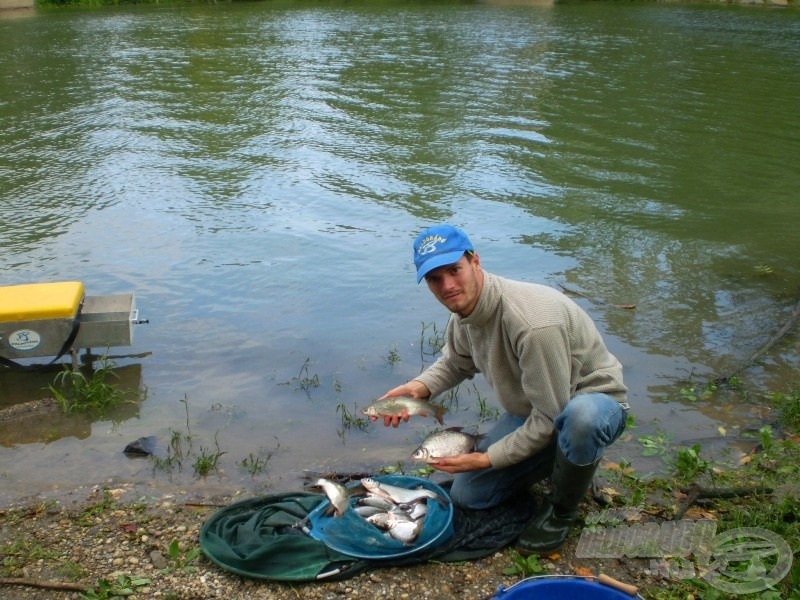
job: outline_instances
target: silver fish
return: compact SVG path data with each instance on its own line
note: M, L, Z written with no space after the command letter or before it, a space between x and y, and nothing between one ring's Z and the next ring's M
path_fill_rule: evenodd
M374 507L381 509L385 512L392 510L397 504L383 497L373 495L369 495L358 500L359 504L367 506Z
M407 513L410 518L415 521L420 519L427 515L428 509L427 502L416 502L413 506Z
M386 512L381 512L370 516L365 519L367 522L382 530L388 530L389 528L390 513Z
M463 432L461 427L453 427L429 435L411 455L411 459L430 463L444 457L458 456L475 451L478 441L485 436L481 434L474 435Z
M340 517L349 507L349 494L346 488L339 483L322 478L319 478L313 487L321 488L329 500L334 513L336 517Z
M384 514L387 512L385 509L372 506L359 504L354 507L354 510L358 515L367 520L370 517L377 514Z
M401 396L397 397L389 397L376 400L369 406L361 410L364 415L372 417L379 417L401 415L405 408L409 416L413 416L417 415L426 417L432 414L439 424L443 424L443 416L446 410L443 406L431 403L425 399L418 399L407 396Z
M390 536L406 545L412 545L418 536L422 528L422 521L407 520L399 517L390 512L387 526Z
M424 498L431 498L443 505L449 504L450 500L441 496L433 491L425 488L413 489L408 489L379 482L371 478L365 478L360 480L362 484L367 490L370 493L389 500L398 504L410 504L417 500Z

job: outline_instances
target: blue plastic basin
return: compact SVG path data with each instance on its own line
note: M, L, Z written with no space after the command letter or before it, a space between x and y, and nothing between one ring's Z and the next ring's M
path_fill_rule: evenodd
M590 579L582 578L558 577L543 577L523 580L508 588L500 588L493 598L497 600L525 600L529 599L544 600L630 600L635 597L617 589Z
M336 551L358 558L377 560L409 556L423 551L432 549L448 540L454 534L453 521L454 510L448 495L440 486L423 478L400 475L387 475L372 478L378 481L403 488L414 489L421 486L433 491L448 501L443 505L434 500L428 500L428 511L419 535L413 544L407 546L396 540L389 538L352 510L348 510L340 517L325 514L330 504L327 499L322 502L309 514L308 518L311 524L310 535ZM351 498L351 506L357 502L357 498Z

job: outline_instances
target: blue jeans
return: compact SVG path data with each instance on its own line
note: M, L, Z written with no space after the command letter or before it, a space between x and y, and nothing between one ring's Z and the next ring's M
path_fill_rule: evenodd
M578 465L591 465L603 456L606 447L612 444L624 432L628 411L610 396L600 393L576 395L554 422L555 434L553 440L539 452L519 463L500 469L493 468L456 474L449 494L455 504L464 508L481 509L495 506L507 498L521 485L529 485L550 475L555 460L557 444L569 462ZM478 444L478 451L485 451L493 443L520 427L527 419L505 413Z

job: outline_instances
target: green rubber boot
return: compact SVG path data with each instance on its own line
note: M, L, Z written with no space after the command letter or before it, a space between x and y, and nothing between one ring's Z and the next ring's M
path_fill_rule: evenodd
M539 513L530 521L517 540L516 549L521 555L541 554L554 551L564 543L571 528L577 518L579 505L592 482L599 461L585 466L576 465L568 461L559 447L556 457L551 480L553 490L550 498Z

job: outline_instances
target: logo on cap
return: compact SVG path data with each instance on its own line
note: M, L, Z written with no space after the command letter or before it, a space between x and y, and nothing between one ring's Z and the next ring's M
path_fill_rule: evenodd
M432 235L423 239L420 244L417 252L419 256L426 255L437 251L436 243L445 243L448 239L437 235Z

